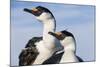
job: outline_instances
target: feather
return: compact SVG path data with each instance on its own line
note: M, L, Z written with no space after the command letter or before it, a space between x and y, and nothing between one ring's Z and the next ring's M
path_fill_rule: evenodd
M22 50L19 56L19 66L24 66L31 65L34 61L39 53L37 49L36 50L36 46L35 43L41 41L42 39L42 37L32 37L34 38L30 39L26 45L24 50Z

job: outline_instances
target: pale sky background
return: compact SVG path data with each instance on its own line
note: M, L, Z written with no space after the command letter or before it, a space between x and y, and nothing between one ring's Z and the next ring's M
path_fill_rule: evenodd
M37 21L35 17L31 14L27 13L22 10L25 8L30 8L30 9L37 6L43 6L47 8L52 12L55 17L57 26L57 31L65 30L66 29L71 32L72 32L75 37L77 46L76 51L78 56L79 56L85 61L94 61L95 59L95 47L94 49L95 45L95 6L84 5L80 5L64 4L56 4L44 3L28 2L18 2L20 1L15 2L14 0L10 0L12 1L11 4L11 65L14 66L18 65L18 58L19 54L21 51L21 49L23 49L28 41L30 39L35 36L40 36L42 35L42 31L43 27L41 23Z

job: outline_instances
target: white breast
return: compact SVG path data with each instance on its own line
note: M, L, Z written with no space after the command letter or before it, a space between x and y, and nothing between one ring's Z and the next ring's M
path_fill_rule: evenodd
M76 56L73 51L66 51L63 55L61 60L60 63L64 63L75 62L79 62Z
M41 64L50 57L53 53L54 52L45 47L44 43L45 42L41 41L37 43L36 42L36 46L39 52L39 54L36 59L34 63L32 64Z

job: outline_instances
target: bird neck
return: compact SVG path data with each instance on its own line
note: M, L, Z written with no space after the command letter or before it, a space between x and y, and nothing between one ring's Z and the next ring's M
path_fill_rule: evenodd
M76 57L75 52L76 54L76 46L75 39L71 37L66 37L68 38L64 38L66 39L61 42L61 43L64 48L64 53L61 60L61 63L70 62L77 62L78 60Z
M71 51L76 52L76 50L75 43L70 43L72 44L66 44L68 45L64 47L64 51L66 52Z
M55 39L52 35L48 34L48 32L55 32L56 27L56 23L54 19L50 19L44 22L44 24L43 28L44 26L43 31L43 40L45 44L44 44L46 48L50 49L48 50L53 50L55 47L56 40L55 42L56 37Z
M75 40L71 37L67 38L64 39L66 40L62 40L61 43L64 48L65 53L66 52L71 51L76 52L76 44Z
M43 31L43 40L49 39L47 38L51 35L47 33L50 32L55 32L56 28L56 23L54 19L50 19L45 21L44 20L44 24L43 28L44 26Z

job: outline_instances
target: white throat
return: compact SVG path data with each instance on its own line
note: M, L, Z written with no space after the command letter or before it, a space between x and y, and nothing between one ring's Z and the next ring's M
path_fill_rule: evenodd
M56 26L54 19L50 19L45 21L44 22L43 34L43 40L45 40L46 36L51 34L48 34L48 32L55 32ZM54 38L54 37L53 36L53 38Z
M70 37L66 37L64 40L60 41L62 46L63 46L65 51L68 51L66 50L70 51L69 50L75 52L76 48L76 44L74 38Z
M56 23L54 19L48 19L50 20L46 20L44 21L43 32L43 40L44 42L46 47L50 49L55 48L55 41L56 37L55 39L52 35L48 34L48 32L55 32L56 27Z
M56 22L54 17L49 13L43 12L45 13L42 13L39 17L35 17L42 23L43 23L43 40L45 41L49 41L46 39L52 40L50 39L55 38L51 35L47 33L50 32L55 32L56 26Z
M62 46L64 46L64 53L60 62L60 63L73 62L78 62L78 60L75 54L76 47L75 46L75 42L73 38L71 37L72 38L68 37L67 39L67 37L62 41L61 42Z

